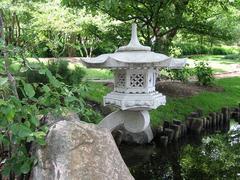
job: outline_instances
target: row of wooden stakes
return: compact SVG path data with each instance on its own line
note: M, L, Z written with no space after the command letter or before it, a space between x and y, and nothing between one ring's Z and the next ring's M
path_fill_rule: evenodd
M240 105L237 107L232 108L224 107L222 108L220 112L214 112L210 113L206 116L203 115L203 110L199 109L195 112L190 113L190 114L186 119L184 122L177 120L173 120L172 122L166 121L164 121L163 125L153 130L154 134L154 141L166 147L170 143L178 141L179 139L184 137L187 135L195 134L200 134L203 132L210 132L221 131L226 132L229 130L230 126L230 120L233 119L236 121L240 122Z

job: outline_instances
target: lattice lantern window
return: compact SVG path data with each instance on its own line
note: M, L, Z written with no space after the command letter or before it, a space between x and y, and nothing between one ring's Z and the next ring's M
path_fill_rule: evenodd
M117 92L123 92L125 91L126 83L126 71L117 71L115 74L115 84L114 91Z
M130 77L130 87L136 88L140 88L144 87L145 82L144 84L145 77L144 79L144 74L137 73L139 74L135 73L133 74L131 74Z
M126 79L125 74L123 73L119 73L117 77L116 86L117 87L125 87Z

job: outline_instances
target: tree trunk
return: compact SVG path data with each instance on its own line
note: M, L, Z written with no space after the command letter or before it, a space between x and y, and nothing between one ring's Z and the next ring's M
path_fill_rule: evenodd
M156 52L164 53L165 54L169 54L169 49L172 44L173 39L176 35L177 33L177 29L175 29L173 30L168 33L164 35L155 34L155 38L156 38L153 46L153 50Z
M69 40L69 44L68 42L69 46L68 44L67 49L68 53L67 51L68 55L68 57L75 57L76 55L76 48L72 47L74 46L71 46L76 44L76 35L75 34L71 34Z

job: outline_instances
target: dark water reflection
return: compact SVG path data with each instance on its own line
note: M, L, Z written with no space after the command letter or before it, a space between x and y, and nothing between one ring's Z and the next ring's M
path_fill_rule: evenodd
M134 145L129 145L123 144L119 148L123 158L136 180L141 180L176 179L209 179L209 177L215 178L211 176L204 176L204 173L200 173L201 169L192 169L182 165L181 161L183 161L183 150L186 155L186 150L189 145L193 148L190 155L191 160L195 160L194 157L195 155L198 161L201 157L192 153L196 153L201 152L196 150L200 148L205 144L203 142L216 135L207 134L199 136L188 136L176 143L173 143L166 148L161 147L155 144L138 146ZM231 140L230 144L236 143L240 145L239 138L240 127L236 122L231 122L231 128L229 135L227 138ZM227 133L219 133L220 135L225 137ZM231 179L233 177L226 177L222 179ZM214 146L210 151L214 153ZM196 162L192 165L194 166L198 163ZM240 157L240 148L238 154ZM205 161L202 159L200 162ZM221 137L220 140L221 145ZM237 172L240 173L240 171Z

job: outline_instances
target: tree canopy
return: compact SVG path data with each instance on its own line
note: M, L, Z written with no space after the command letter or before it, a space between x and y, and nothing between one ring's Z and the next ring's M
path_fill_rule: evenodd
M190 33L205 35L224 40L230 40L236 37L236 22L239 22L239 11L235 8L239 5L239 1L233 2L226 0L152 0L151 1L145 0L121 0L123 1L113 0L109 1L103 0L98 1L94 0L62 0L62 3L70 7L86 8L91 11L94 12L100 11L107 14L113 18L124 22L133 21L137 22L140 27L141 34L144 39L144 43L153 47L155 51L167 51L173 39L179 31L184 31Z
M232 44L239 41L240 33L240 4L239 0L157 0L98 0L55 0L49 1L37 0L33 1L19 0L2 0L0 6L0 12L5 23L6 43L25 48L29 52L31 56L35 55L44 57L73 56L94 56L108 52L112 52L121 45L128 43L130 34L130 23L137 22L139 29L139 36L140 40L143 44L151 46L154 51L163 52L169 54L175 47L176 42L180 43L194 41L202 44L206 43L213 44L220 41L225 43Z

